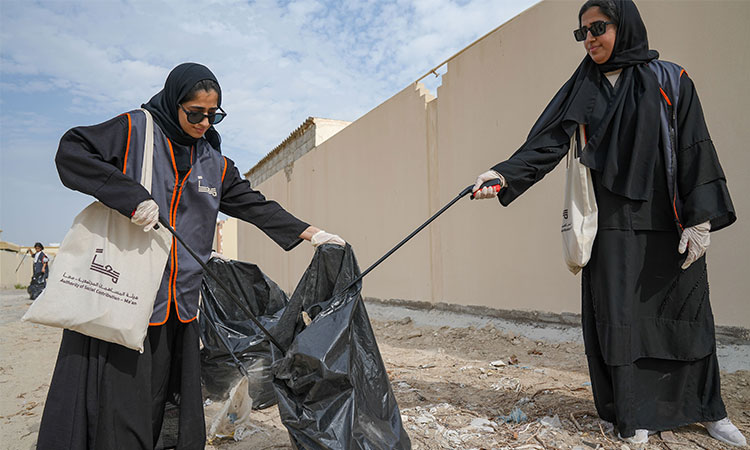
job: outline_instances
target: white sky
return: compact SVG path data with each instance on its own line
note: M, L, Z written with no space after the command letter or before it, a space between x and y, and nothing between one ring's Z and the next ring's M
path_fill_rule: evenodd
M180 62L193 61L207 65L215 73L223 89L223 107L230 115L217 127L223 138L222 150L244 173L309 116L353 121L392 96L436 65L533 4L536 0L358 0L350 1L126 0L0 0L0 229L4 230L0 239L23 245L61 241L75 216L92 198L62 187L53 164L59 138L71 127L98 123L139 106L160 90L169 71ZM433 89L440 80L432 80L427 85Z

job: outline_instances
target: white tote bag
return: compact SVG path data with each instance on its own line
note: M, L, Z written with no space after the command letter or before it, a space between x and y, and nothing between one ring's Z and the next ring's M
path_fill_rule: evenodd
M165 228L144 232L142 227L132 224L128 218L99 202L93 202L75 218L72 226L63 241L50 271L46 289L27 311L22 320L68 329L142 352L155 299L164 271L171 247L171 236ZM147 121L141 184L150 192L151 188L153 157L153 119L146 110Z
M590 169L580 162L581 149L585 144L585 131L581 124L571 138L570 148L567 158L567 165L566 180L562 227L563 256L568 268L573 274L577 274L589 261L598 226L598 211Z

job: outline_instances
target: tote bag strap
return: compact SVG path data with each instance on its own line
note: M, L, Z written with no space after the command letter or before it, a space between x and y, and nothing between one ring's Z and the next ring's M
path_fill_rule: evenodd
M141 178L140 182L146 189L151 194L153 159L153 148L154 144L153 139L154 135L153 130L153 118L151 114L148 110L141 108L141 110L145 113L146 119L146 126L144 144L143 161L141 171Z

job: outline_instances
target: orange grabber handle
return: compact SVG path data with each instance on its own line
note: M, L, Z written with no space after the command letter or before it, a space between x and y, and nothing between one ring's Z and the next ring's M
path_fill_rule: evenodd
M485 187L493 187L495 191L495 192L499 192L502 188L500 179L496 178L483 183L477 191L471 193L470 199L474 200L474 193L481 189Z

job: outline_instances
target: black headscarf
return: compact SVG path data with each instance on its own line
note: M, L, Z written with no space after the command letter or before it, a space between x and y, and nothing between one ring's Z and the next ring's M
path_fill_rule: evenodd
M189 91L199 82L203 80L213 80L219 86L218 80L208 68L200 64L194 63L184 63L175 67L168 76L163 89L152 97L148 103L141 105L153 115L155 121L168 138L174 142L186 146L192 145L198 140L185 133L180 125L178 117L178 105ZM220 150L221 139L219 134L212 125L204 136L215 149ZM219 87L217 107L221 105L221 92Z
M659 86L654 73L645 65L658 57L658 52L649 49L646 29L635 4L630 0L614 0L619 16L613 53L608 61L598 66L587 54L572 76L558 92L537 121L519 152L527 149L556 147L569 141L578 123L587 124L588 142L581 159L584 165L599 172L602 184L612 192L634 200L646 200L653 188L654 165L659 151ZM595 108L597 102L601 100L600 83L605 82L603 73L623 69L618 80L618 88L605 108Z

